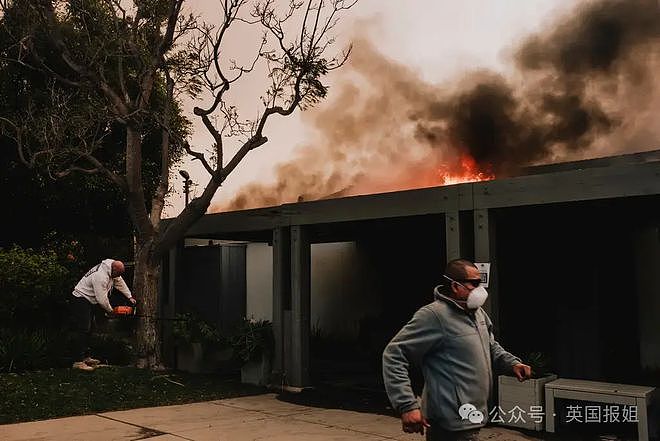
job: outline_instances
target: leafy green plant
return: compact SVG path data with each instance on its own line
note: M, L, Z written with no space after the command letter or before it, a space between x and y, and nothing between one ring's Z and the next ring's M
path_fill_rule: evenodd
M548 358L545 353L539 352L530 352L525 359L526 363L531 367L532 371L532 378L541 378L550 374L550 370Z
M9 372L18 372L49 367L50 363L49 339L45 331L20 331L14 332L7 330L0 330L0 371Z
M217 327L203 320L191 313L177 314L173 325L173 335L177 344L183 344L200 343L206 346L213 347L226 347L228 344L227 340L220 332Z
M244 363L256 360L263 355L269 357L273 354L274 342L272 327L272 323L267 320L256 320L252 318L244 318L229 338L229 341L234 351L234 356Z

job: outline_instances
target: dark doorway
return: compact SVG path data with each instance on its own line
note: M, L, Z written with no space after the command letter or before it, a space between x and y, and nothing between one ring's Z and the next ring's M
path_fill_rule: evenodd
M354 242L358 254L361 290L356 295L369 297L374 304L359 322L357 336L350 339L324 335L322 330L312 329L310 353L312 365L312 378L315 383L327 383L383 391L381 359L384 347L389 341L420 307L433 301L433 288L440 283L446 256L444 216L429 215L353 223L349 225L327 225L316 231L316 238L322 237ZM421 390L422 383L420 373L415 373L415 387Z
M191 313L210 323L216 324L223 333L229 333L242 319L246 313L245 246L240 245L202 246L184 247L182 256L181 293L177 295L176 307L178 313Z
M500 338L508 349L517 354L539 351L547 355L553 371L562 377L634 383L640 372L638 293L636 273L637 256L635 250L635 239L640 227L657 215L657 209L649 210L649 202L659 203L648 198L619 199L506 209L496 211L497 233L497 254L500 283L499 296Z

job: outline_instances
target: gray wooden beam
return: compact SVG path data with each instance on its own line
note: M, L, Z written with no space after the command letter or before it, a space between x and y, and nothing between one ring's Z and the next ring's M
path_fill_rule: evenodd
M273 374L281 380L285 373L285 316L284 312L288 304L290 304L290 248L291 244L290 237L290 229L285 227L273 229L273 298L272 319L274 339Z
M448 186L289 204L267 208L206 215L196 222L187 233L187 237L210 237L214 235L234 232L267 231L284 226L339 222L442 213L478 209L506 207L633 196L660 195L660 161L654 160L650 162L618 164L606 167L561 170L556 172ZM164 220L164 225L172 221Z
M182 240L169 250L167 258L162 261L168 264L161 267L160 289L161 295L165 293L165 296L161 296L161 313L164 318L174 318L176 314L176 290L178 282L177 279L179 272L181 250L183 246ZM167 366L176 367L176 352L173 334L173 322L165 319L162 323L162 332L164 361ZM165 273L167 273L167 280L165 284Z
M660 161L647 163L564 171L546 174L534 175L474 183L474 208L495 208L613 198L635 196L656 195L660 194Z
M568 162L555 163L539 165L527 167L522 170L524 175L529 175L543 173L551 173L555 172L588 168L619 166L629 164L638 164L656 161L660 161L660 150L654 150L652 151L640 152L613 156L609 156L592 159L588 159Z
M472 191L471 184L459 184L450 186L427 188L386 193L357 196L286 205L287 213L290 217L291 224L300 225L386 218L431 214L438 214L457 209L463 210L472 208Z
M467 189L472 190L469 186L452 186L446 188L443 197L443 205L447 207L445 214L445 233L446 257L447 261L464 257L466 244L464 238L465 226L461 220L461 209L471 208L471 193L464 190Z
M461 238L461 225L459 211L446 212L445 219L445 227L446 253L447 261L453 260L462 257Z
M292 306L291 355L291 371L287 376L289 385L300 387L308 386L310 381L309 368L310 363L309 356L309 344L311 304L311 247L304 226L291 226L291 302Z
M468 210L472 208L472 183L441 187L425 188L405 191L340 198L288 204L275 207L205 215L190 228L185 236L204 238L223 233L270 230L281 226L301 225L375 219L430 214L439 214L453 209Z
M498 284L496 254L496 230L494 222L490 215L489 210L485 209L474 209L474 250L475 262L491 263L490 275L488 291L489 295L484 308L490 317L493 323L493 327L496 333L499 331L499 319Z
M490 217L488 209L474 209L475 248L474 252L475 256L475 261L484 262L489 262L491 259L491 252L492 248L491 243L491 238L495 239L491 230L492 222L490 222Z
M288 219L283 215L278 207L267 207L267 208L208 214L205 215L196 222L191 227L186 233L186 237L198 237L202 238L211 237L215 234L225 232L268 231L279 226L288 225Z
M174 315L176 311L176 293L178 270L180 266L180 258L181 250L183 246L182 242L178 242L177 245L169 250L168 269L169 275L167 291L168 293L167 310L169 314Z

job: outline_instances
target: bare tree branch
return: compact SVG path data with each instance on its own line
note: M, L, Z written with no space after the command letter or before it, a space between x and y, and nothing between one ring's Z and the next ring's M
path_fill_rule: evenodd
M215 171L210 165L206 159L203 153L192 150L188 142L187 141L183 143L184 150L190 155L193 156L194 160L200 161L206 170L210 175L213 175Z
M313 28L311 33L309 37L308 49L307 54L305 58L310 59L312 58L316 49L315 40L316 33L317 31L321 13L323 8L323 0L319 0L319 3L316 9L316 15ZM301 41L301 49L303 46L304 41ZM312 1L310 0L310 5Z
M59 172L56 173L56 176L60 178L67 176L72 173L79 172L85 174L95 174L99 173L100 170L97 168L87 169L89 168L84 168L76 166L72 166L67 169L63 171Z
M125 192L128 191L127 183L124 177L117 174L108 169L105 165L92 155L87 155L85 158L98 170L103 173L123 191Z
M172 0L170 3L170 10L166 26L166 30L161 42L158 46L156 55L160 61L165 53L171 49L174 39L176 28L178 23L179 17L184 0Z

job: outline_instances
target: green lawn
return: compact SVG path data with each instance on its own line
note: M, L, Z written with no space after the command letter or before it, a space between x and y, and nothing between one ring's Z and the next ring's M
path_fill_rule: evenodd
M0 424L12 423L125 409L195 402L263 393L265 388L241 384L237 379L220 377L216 375L198 375L182 373L163 373L126 367L102 367L93 372L84 372L71 369L58 369L18 374L0 374Z

